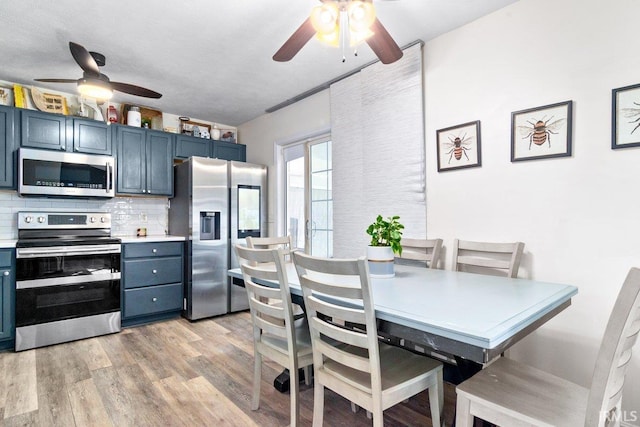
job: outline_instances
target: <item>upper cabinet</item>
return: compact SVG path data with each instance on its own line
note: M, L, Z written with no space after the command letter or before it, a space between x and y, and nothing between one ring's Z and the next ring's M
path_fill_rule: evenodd
M176 135L175 158L186 158L194 156L217 158L227 160L246 161L246 145L223 141L206 139L199 138L187 135Z
M117 183L116 190L118 194L166 195L170 197L173 193L173 134L127 126L114 125L116 142L117 166Z
M16 110L11 107L0 106L0 188L15 188L14 177L14 140L16 121Z
M99 121L70 117L31 110L21 110L21 131L20 146L26 147L87 153L112 155L111 133L107 124Z

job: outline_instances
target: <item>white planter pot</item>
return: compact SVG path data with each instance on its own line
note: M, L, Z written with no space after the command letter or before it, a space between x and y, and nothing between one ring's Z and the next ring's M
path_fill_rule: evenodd
M395 276L394 267L394 254L390 246L367 246L367 258L369 265L370 276L377 278L389 278Z

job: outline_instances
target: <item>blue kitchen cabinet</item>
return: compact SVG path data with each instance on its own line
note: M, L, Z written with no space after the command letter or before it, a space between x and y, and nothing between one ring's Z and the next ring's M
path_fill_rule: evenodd
M226 141L213 140L198 138L187 135L176 135L175 157L185 159L193 156L217 158L225 160L246 161L246 146Z
M73 152L97 154L112 155L112 148L111 131L106 123L94 120L78 118L73 118L61 115L31 110L20 110L21 131L20 146L34 148Z
M73 127L73 131L72 135L73 141L73 151L76 152L108 155L112 155L112 133L109 126L105 123L100 121L79 119L72 119Z
M212 157L212 141L208 139L199 138L187 135L181 134L176 136L175 153L175 157L178 158L184 159L195 156L200 157Z
M30 110L20 110L21 133L20 146L25 147L56 150L66 151L67 143L67 119L65 115L54 114Z
M184 242L146 242L144 243L127 243L123 245L122 258L122 326L129 326L162 320L179 315L183 307L184 259Z
M0 106L0 188L16 189L14 174L15 168L14 145L16 126L16 120L17 112L13 107Z
M213 150L212 157L227 160L246 162L246 145L223 141L218 141L216 139L213 143Z
M116 142L117 174L116 192L120 194L165 195L170 197L173 193L173 134L127 126L114 125Z
M14 322L15 314L15 309L14 305L15 297L15 272L14 249L0 249L0 349L13 348L15 336L15 326Z

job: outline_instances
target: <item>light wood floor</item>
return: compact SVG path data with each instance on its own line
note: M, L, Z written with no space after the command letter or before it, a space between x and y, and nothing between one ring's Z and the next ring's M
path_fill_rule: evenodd
M281 394L271 386L281 369L274 364L263 364L263 380L260 410L250 410L253 354L249 313L240 313L191 323L183 318L124 330L120 333L16 353L12 352L0 353L0 426L283 426L289 424L289 393ZM430 426L427 392L423 393L384 412L385 426ZM325 426L372 426L363 409L353 415L348 402L327 389L325 397ZM303 425L311 425L313 406L313 387L301 384L301 416ZM445 418L450 426L455 405L455 390L448 384L445 388Z

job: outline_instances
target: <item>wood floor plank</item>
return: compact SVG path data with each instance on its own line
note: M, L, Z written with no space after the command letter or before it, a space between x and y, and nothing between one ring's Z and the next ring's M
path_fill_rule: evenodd
M71 406L65 377L63 372L58 371L43 375L38 375L37 387L38 397L37 425L41 426L62 427L74 425L75 423ZM37 351L36 356L39 361L42 357L44 353Z
M262 364L261 407L256 411L250 410L253 381L253 347L250 315L245 312L192 322L181 318L155 324L125 329L119 333L17 353L11 352L0 353L0 404L0 426L62 426L109 425L128 427L156 426L237 425L282 426L289 423L290 396L275 389L272 384L283 369L269 360ZM384 426L400 427L430 424L427 393L423 392L404 403L384 411ZM353 415L348 401L330 390L325 390L325 425L372 426L363 409ZM313 387L300 383L300 409L301 425L311 425L313 410ZM449 385L445 389L445 419L451 424L455 407L455 388Z
M17 353L9 353L5 361L6 367L9 374L6 383L6 398L4 414L4 418L9 418L18 415L27 413L38 409L37 379L36 370L36 350L29 350Z
M91 371L111 366L111 361L102 346L100 340L82 340L77 343L77 346L88 369Z
M80 381L68 386L69 398L74 417L76 427L113 426L109 416L102 402L100 395L92 378Z

